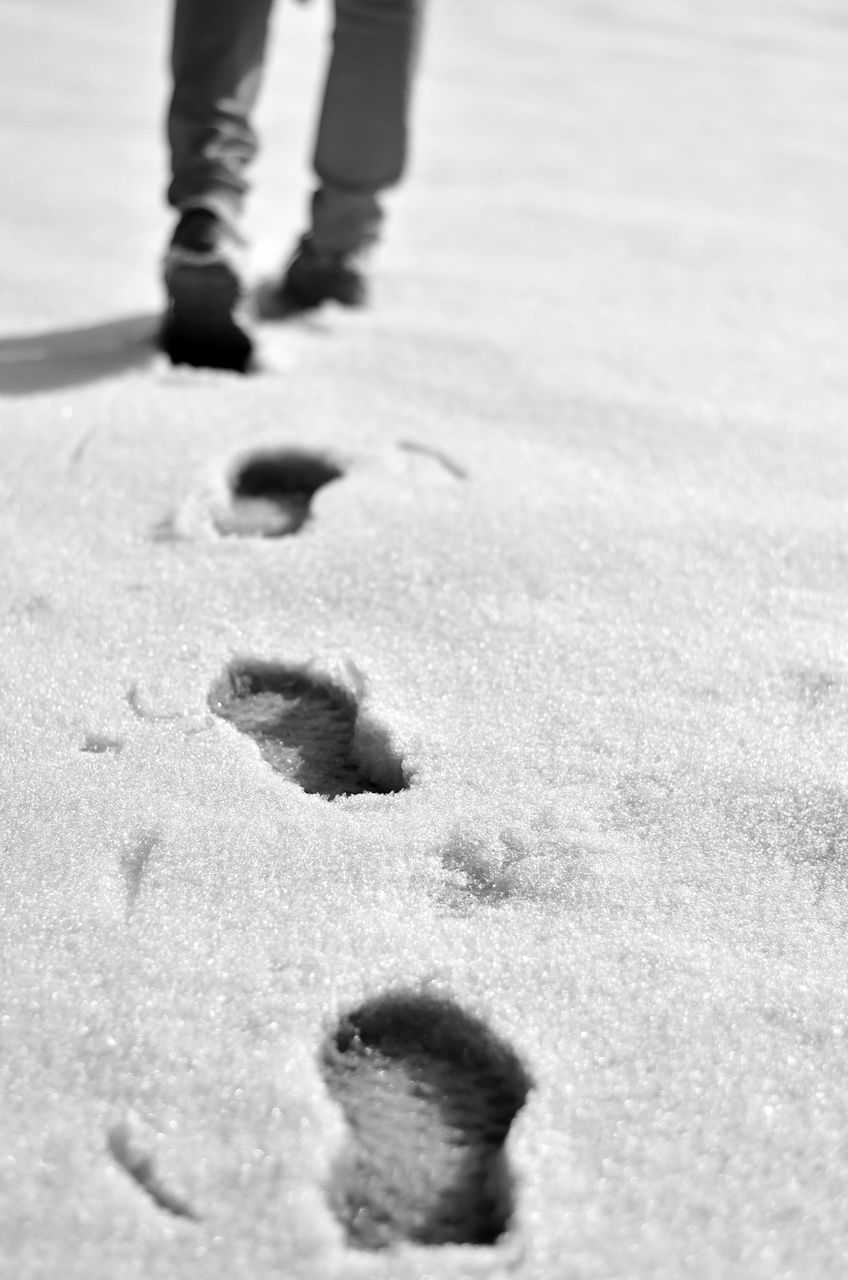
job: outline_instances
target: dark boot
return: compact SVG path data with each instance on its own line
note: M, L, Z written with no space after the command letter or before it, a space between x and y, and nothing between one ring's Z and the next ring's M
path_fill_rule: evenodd
M251 366L254 348L251 319L248 313L240 260L244 252L235 233L223 219L208 209L198 207L186 210L179 221L165 258L164 275L168 304L160 339L162 349L174 365L182 364L247 372Z

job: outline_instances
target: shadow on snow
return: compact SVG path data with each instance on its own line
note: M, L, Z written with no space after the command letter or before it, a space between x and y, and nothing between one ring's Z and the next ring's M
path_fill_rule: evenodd
M0 396L16 396L39 393L82 384L117 374L131 368L143 366L154 359L159 317L149 314L124 317L85 327L50 331L19 337L0 337Z

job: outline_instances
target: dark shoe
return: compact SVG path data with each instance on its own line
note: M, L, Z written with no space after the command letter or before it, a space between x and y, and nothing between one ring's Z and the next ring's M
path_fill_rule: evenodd
M314 309L327 301L334 301L346 307L364 307L368 300L368 286L362 263L362 256L351 253L324 252L315 249L308 234L302 238L281 282L263 291L259 301L261 314L268 318L280 317Z
M161 347L173 364L226 369L244 373L251 367L254 347L240 265L240 246L227 224L213 212L203 208L194 208L182 214L165 258L164 275L168 304L160 337Z

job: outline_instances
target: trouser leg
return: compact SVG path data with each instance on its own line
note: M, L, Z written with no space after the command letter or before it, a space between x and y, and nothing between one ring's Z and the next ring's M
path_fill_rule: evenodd
M313 199L312 242L318 251L347 252L366 246L377 238L382 217L379 194L399 181L406 165L409 108L415 68L423 0L336 0L336 17L332 51L315 147L314 166L321 184Z
M199 204L214 208L223 216L232 220L238 217L247 188L245 172L257 149L257 139L250 119L260 86L272 0L174 0L171 64L173 87L167 122L172 174L168 195L169 203L181 210Z

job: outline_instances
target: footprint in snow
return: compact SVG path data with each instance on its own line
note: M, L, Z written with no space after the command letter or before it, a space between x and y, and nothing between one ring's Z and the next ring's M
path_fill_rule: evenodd
M259 451L241 462L229 479L229 502L213 517L217 531L224 536L263 537L267 538L288 536L298 532L309 519L312 498L319 488L341 477L343 473L336 465L319 455L296 450Z
M407 785L400 760L393 753L378 725L363 725L354 694L328 680L317 680L302 671L274 664L248 661L231 665L210 690L208 701L212 711L255 741L263 758L279 773L297 783L304 791L330 799L369 792L387 794L405 790Z
M402 992L377 997L344 1016L323 1047L320 1063L324 1084L345 1115L349 1133L329 1186L329 1202L354 1248L379 1250L401 1240L424 1245L493 1244L509 1225L512 1209L511 1178L503 1148L511 1124L527 1097L532 1082L515 1053L480 1020L464 1012L455 1002L430 995Z
M130 1111L124 1120L112 1126L107 1135L108 1148L114 1160L129 1176L157 1207L174 1216L196 1221L198 1214L181 1191L172 1185L159 1168L156 1157L156 1139L149 1126L145 1125L135 1113Z

